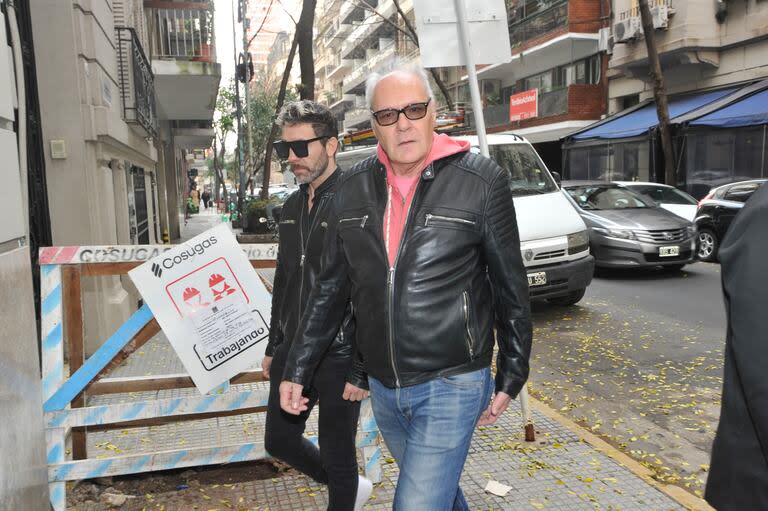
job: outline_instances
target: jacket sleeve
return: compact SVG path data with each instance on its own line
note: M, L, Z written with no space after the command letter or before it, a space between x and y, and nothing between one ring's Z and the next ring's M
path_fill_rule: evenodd
M342 323L350 295L350 284L348 278L348 265L338 233L338 213L342 194L336 192L328 220L328 226L321 263L321 271L310 294L298 329L287 358L282 379L307 386L311 380L317 366L335 337Z
M361 389L369 390L367 374L364 368L364 362L361 353L356 349L353 359L353 364L346 378L347 382Z
M532 326L527 278L521 255L519 237L512 194L509 185L509 173L498 167L498 172L490 188L483 219L483 247L488 266L488 276L493 294L497 341L498 345L497 366L495 389L506 393L514 398L521 390L529 375L529 362L532 339Z
M265 355L270 357L274 356L275 350L284 340L284 334L280 325L281 310L285 289L285 281L286 277L283 263L281 259L282 250L278 250L278 254L272 292L272 297L270 319L270 327L268 344L265 350Z
M719 252L728 325L725 357L732 360L736 370L730 373L726 370L726 377L732 377L737 380L729 386L741 388L749 417L752 422L759 441L764 459L768 460L768 379L765 375L765 369L768 365L768 338L765 332L766 305L768 301L768 270L765 261L765 255L768 251L768 196L768 186L764 185L750 199L731 225ZM723 395L724 400L734 397Z

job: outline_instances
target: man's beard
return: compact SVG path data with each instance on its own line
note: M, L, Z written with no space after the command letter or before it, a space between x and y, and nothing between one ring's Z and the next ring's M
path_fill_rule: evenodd
M323 151L322 158L316 162L315 166L311 168L303 167L305 169L309 171L308 175L302 176L295 175L298 184L308 184L312 182L325 172L328 166L329 160L328 156Z

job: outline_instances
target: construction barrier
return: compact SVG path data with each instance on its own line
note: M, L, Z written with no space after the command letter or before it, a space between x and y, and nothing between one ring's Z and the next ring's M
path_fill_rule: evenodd
M174 247L170 245L125 246L44 247L40 249L42 342L42 380L50 496L53 511L64 511L66 501L66 481L264 459L269 457L261 441L149 452L94 459L86 458L86 427L104 426L122 429L156 423L217 417L265 411L269 392L260 370L240 374L205 396L177 397L87 407L86 397L103 394L163 390L194 387L191 378L184 374L115 378L102 377L161 331L148 306L141 306L87 361L84 356L81 277L123 275L135 267ZM374 482L381 481L379 433L369 400L362 403L357 442L362 454L366 476ZM240 245L255 268L275 268L277 244ZM69 377L65 377L64 343L68 347ZM71 438L73 459L67 459L66 438ZM261 383L256 387L240 384Z

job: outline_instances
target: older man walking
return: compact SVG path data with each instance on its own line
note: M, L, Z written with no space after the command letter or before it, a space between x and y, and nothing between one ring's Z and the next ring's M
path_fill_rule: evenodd
M351 282L359 345L368 373L373 409L383 437L401 469L394 499L394 510L432 511L469 509L458 484L476 424L493 424L526 382L532 334L527 280L522 261L508 172L489 159L468 151L470 145L433 132L436 124L434 98L423 68L396 68L368 79L367 96L378 145L377 156L364 160L345 173L334 201L335 222L330 226L320 274L287 360L281 387L281 405L288 413L300 413L307 405L301 395L343 317L345 283ZM497 369L494 385L490 370L494 349L494 328L498 344Z

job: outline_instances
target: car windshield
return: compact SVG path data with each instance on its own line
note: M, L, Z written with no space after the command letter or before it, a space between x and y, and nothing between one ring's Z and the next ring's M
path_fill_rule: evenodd
M626 188L605 184L607 185L595 185L573 186L567 187L566 191L579 207L586 210L602 210L650 208L657 206L650 198Z
M524 144L505 144L501 145L489 145L490 157L502 167L508 169L511 175L511 189L514 196L523 196L556 192L557 186L545 166L531 146ZM473 148L473 152L479 152L477 148Z
M629 188L642 194L646 195L658 203L689 205L696 205L697 201L689 195L675 188L664 187L648 185L630 185Z

